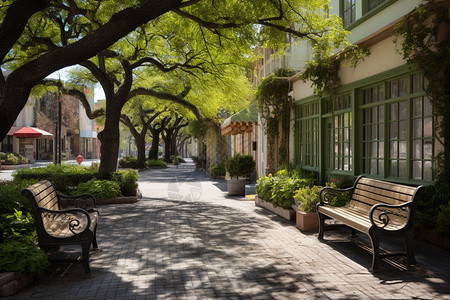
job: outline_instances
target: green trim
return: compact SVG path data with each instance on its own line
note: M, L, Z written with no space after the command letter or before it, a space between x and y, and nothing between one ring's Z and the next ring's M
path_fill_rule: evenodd
M293 100L295 101L294 104L296 106L300 106L306 104L308 104L314 102L318 100L318 96L314 95L313 95L297 100ZM319 105L320 107L320 102Z
M394 3L398 1L399 0L387 0L387 1L376 7L376 8L369 12L364 12L367 10L367 6L363 5L363 16L356 20L345 28L346 30L350 31L359 25L386 8Z

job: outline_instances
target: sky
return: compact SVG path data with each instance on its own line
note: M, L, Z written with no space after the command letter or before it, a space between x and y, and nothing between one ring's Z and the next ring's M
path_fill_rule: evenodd
M64 81L67 77L67 72L74 67L70 66L72 67L67 67L53 73L48 76L47 78L59 79L59 78ZM101 100L105 99L105 95L101 86L97 84L94 88L94 101L97 102L97 100Z

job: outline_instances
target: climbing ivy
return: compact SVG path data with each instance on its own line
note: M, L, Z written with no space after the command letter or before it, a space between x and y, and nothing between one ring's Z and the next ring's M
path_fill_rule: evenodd
M293 100L288 95L290 88L290 84L288 78L294 74L294 71L283 68L277 70L261 81L257 88L256 95L258 109L265 126L265 131L267 139L268 151L268 162L270 168L276 168L276 166L270 164L275 161L275 146L278 145L279 163L285 163L289 162L288 143L290 124L290 117L293 106Z
M300 78L304 81L311 81L314 89L314 94L321 98L325 96L332 98L336 93L340 83L339 72L341 61L344 60L350 64L350 66L354 68L364 57L369 55L370 52L367 47L347 44L346 48L342 51L335 55L327 51L317 52L316 55L317 58L307 62L305 66L305 70L301 73Z

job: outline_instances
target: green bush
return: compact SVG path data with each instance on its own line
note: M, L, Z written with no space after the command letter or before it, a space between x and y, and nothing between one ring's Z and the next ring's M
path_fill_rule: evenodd
M42 250L38 249L32 241L26 237L22 237L24 238L9 240L4 243L0 244L0 272L16 272L20 274L31 274L39 276L50 266L47 256Z
M223 163L218 163L220 164L215 164L212 168L212 174L214 177L225 176L226 174L225 164Z
M80 183L88 181L96 177L97 171L96 169L86 168L82 166L65 164L59 165L50 164L45 167L41 168L19 169L13 176L18 180L23 180L36 179L39 181L45 179L51 181L57 191L59 191L65 194L70 194Z
M138 183L137 182L139 175L137 171L136 170L126 169L127 170L122 170L114 172L112 177L113 181L118 182L120 187L121 193L122 195L127 196L131 196L135 195L135 192L138 187Z
M6 160L2 163L6 165L11 165L26 164L28 163L28 159L25 157L19 154L15 153L4 153L6 154L1 154L0 157L1 160Z
M321 186L314 185L312 186L306 186L301 188L295 193L294 198L296 204L299 208L301 210L305 212L316 212L316 206L319 201L319 193L322 188Z
M119 161L119 167L122 168L136 168L136 166L137 158L133 156L125 156L120 160Z
M178 158L178 162L181 163L186 163L186 162L181 156L177 156ZM171 155L170 158L171 161L174 161L175 157L175 155Z
M80 183L77 189L72 192L72 195L87 193L94 195L97 198L110 198L119 196L121 191L119 183L115 181L103 180L99 180L93 179L84 183Z
M251 155L247 155L235 154L233 157L229 158L225 165L226 169L232 179L234 176L235 178L244 177L249 177L255 169L256 164L255 161Z
M150 168L166 168L167 166L167 165L163 160L159 159L153 159L151 160L147 160L146 163Z
M272 191L274 182L274 178L270 174L269 176L261 177L258 179L255 188L257 195L267 201L271 201Z
M14 179L16 180L0 182L0 214L7 214L11 215L14 214L15 210L23 211L27 212L31 212L31 207L29 202L26 197L21 196L22 189L26 188L38 182L38 179L20 180Z
M297 177L283 176L275 176L274 180L272 192L271 201L274 206L279 206L286 209L290 208L294 203L294 193L300 188L308 185L308 181L306 179L302 179Z
M1 239L8 239L13 237L24 236L29 236L34 239L36 238L35 225L34 219L30 212L27 212L15 210L14 214L6 214L0 216L0 220L1 222L0 227L3 232Z
M450 202L448 202L447 205L442 205L436 219L436 231L440 233L445 235L449 235L450 233Z

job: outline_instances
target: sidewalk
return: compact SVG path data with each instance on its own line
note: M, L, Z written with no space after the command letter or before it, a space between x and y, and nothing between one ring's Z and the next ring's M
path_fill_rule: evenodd
M91 267L95 277L84 279L81 265L53 265L50 274L41 279L38 284L23 291L12 299L243 299L450 299L450 253L418 242L414 244L418 266L406 268L401 259L381 263L381 272L377 274L369 273L371 256L367 239L361 234L355 239L351 239L346 231L326 235L326 242L319 242L315 233L302 233L291 223L256 206L247 198L227 197L225 180L209 180L202 173L193 172L193 164L181 164L178 169L172 166L166 170L140 171L139 185L144 198L136 204L99 206L100 214L97 240L102 251L91 253ZM393 244L381 247L397 247Z

